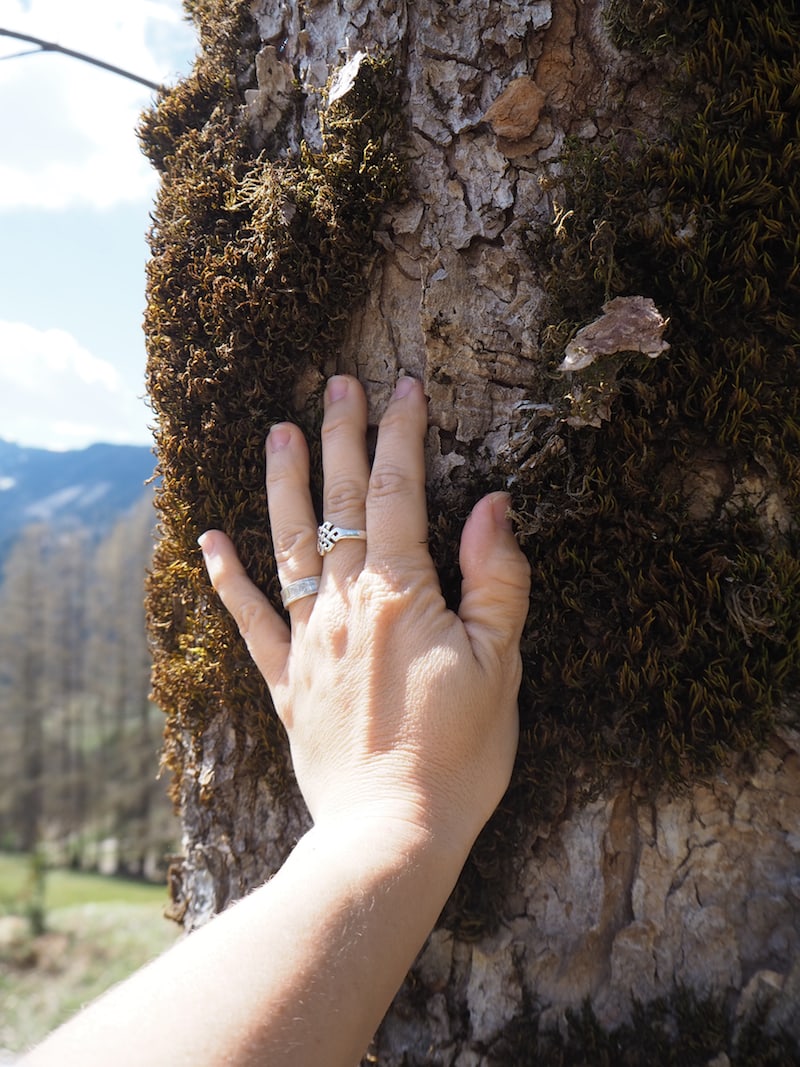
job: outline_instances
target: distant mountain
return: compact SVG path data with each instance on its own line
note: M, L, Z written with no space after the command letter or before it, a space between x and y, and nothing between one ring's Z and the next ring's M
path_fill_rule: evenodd
M81 450L61 452L22 447L0 439L0 560L4 556L22 529L31 524L41 522L58 527L82 524L100 536L146 492L146 482L153 474L155 458L150 447L96 444Z

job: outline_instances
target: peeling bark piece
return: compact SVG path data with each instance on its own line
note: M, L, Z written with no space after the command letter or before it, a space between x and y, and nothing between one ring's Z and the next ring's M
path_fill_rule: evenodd
M565 358L557 370L564 372L572 372L588 367L600 357L625 352L641 353L651 358L656 358L670 347L661 337L668 323L657 309L652 299L640 296L615 298L603 305L603 315L579 331L565 349Z
M530 136L536 128L547 96L530 77L523 76L512 81L485 113L484 120L489 123L497 136L513 141L518 141Z
M355 83L361 65L367 54L359 50L335 75L331 84L328 99L329 105L345 96L352 88Z
M292 66L282 59L276 48L266 44L257 55L255 59L258 89L249 89L244 92L248 116L251 126L263 136L273 133L280 123L292 99L294 76Z

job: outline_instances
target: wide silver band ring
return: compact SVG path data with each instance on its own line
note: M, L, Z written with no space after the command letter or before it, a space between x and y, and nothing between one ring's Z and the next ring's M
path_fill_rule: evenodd
M367 535L365 530L341 528L326 520L318 528L317 551L322 556L330 552L340 540L349 539L366 540Z
M321 576L313 576L297 580L284 587L281 592L281 597L284 608L288 608L292 604L306 597L317 594L320 586Z

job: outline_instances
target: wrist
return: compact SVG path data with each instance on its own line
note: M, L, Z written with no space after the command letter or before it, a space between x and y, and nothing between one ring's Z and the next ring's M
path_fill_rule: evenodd
M394 815L374 813L366 815L329 817L316 821L299 844L306 850L312 850L323 856L334 852L339 860L352 867L357 878L367 868L398 876L411 872L425 871L427 875L449 884L448 894L461 872L473 842L468 836L455 834L444 829Z
M444 774L434 789L429 782L417 783L413 766L397 768L381 782L362 780L363 776L352 775L343 787L329 793L303 791L315 826L333 834L362 838L380 850L381 854L394 850L425 856L428 848L433 848L444 855L460 872L476 839L495 806L486 802L479 809L474 795L464 795L465 791L455 789Z

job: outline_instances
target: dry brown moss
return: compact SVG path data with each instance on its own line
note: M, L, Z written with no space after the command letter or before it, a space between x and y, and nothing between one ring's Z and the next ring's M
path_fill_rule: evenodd
M166 96L142 124L142 143L164 175L152 230L146 322L148 345L148 390L157 419L157 448L162 481L157 495L163 527L148 588L148 609L154 652L154 696L168 715L166 759L178 776L194 761L188 738L199 739L209 716L224 708L237 730L261 738L256 757L264 775L284 773L284 742L265 688L223 608L210 592L195 539L206 528L222 528L231 535L252 578L273 597L277 590L263 488L263 445L269 426L294 414L291 395L298 377L321 367L339 342L353 303L362 295L367 267L374 253L372 234L379 210L400 189L404 174L395 152L399 121L391 62L375 58L363 63L356 86L325 112L321 152L304 149L298 158L275 161L253 153L241 110L243 88L234 77L244 41L253 35L247 4L194 3L204 46L192 77ZM314 437L319 405L307 414L309 436Z

